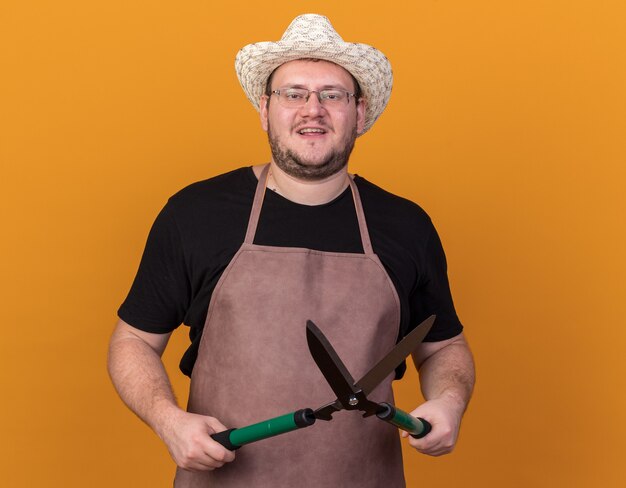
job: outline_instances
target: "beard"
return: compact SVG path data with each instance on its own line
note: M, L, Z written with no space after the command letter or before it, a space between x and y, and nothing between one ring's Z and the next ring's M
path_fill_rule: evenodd
M268 138L274 162L275 162L280 169L290 176L303 180L313 181L325 179L337 173L346 167L351 153L353 149L357 135L356 126L352 132L347 134L340 147L334 148L320 161L315 161L298 154L290 149L284 146L276 135L272 133L271 127L268 122Z

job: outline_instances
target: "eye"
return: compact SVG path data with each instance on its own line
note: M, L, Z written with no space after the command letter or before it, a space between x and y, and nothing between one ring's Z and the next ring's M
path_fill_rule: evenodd
M334 90L326 90L328 91L324 91L320 94L322 99L324 99L330 101L342 101L345 95L342 91Z
M287 101L298 101L303 99L306 98L306 92L305 92L301 90L293 89L289 89L282 92L282 93Z

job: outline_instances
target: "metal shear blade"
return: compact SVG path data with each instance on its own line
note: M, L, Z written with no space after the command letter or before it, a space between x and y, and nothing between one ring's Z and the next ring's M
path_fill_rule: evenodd
M424 338L432 326L436 316L431 316L417 327L401 341L367 373L356 383L348 370L328 340L318 327L311 320L307 321L307 340L310 351L314 360L333 391L337 396L336 400L322 406L313 412L315 417L322 420L332 420L332 414L340 410L359 410L363 412L365 417L379 413L383 407L379 404L368 399L367 395L391 373L415 348Z

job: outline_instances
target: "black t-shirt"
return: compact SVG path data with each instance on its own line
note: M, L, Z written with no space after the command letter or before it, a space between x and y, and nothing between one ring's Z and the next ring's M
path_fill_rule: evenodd
M172 196L158 216L150 232L138 271L128 296L118 311L119 318L136 328L153 333L169 333L182 323L190 327L191 344L180 362L181 371L189 377L194 365L211 295L222 273L243 242L257 183L257 179L251 167L245 167L189 186ZM445 256L438 236L428 215L416 204L387 192L357 175L354 180L359 190L374 251L379 257L397 290L401 305L400 336L406 334L432 313L438 316L425 341L441 341L458 335L463 329L455 311L449 288ZM266 192L254 243L263 245L308 248L322 251L363 253L352 192L348 188L331 202L316 207L294 203L271 191ZM398 370L398 378L404 372L403 367Z

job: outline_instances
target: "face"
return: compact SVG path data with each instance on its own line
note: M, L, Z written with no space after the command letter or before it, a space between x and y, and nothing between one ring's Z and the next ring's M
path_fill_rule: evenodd
M297 178L307 180L322 180L340 171L346 166L357 135L363 130L365 107L365 101L357 102L352 96L345 106L328 108L320 104L316 94L312 94L304 107L294 108L285 107L280 104L276 95L271 95L271 100L265 95L261 98L260 113L263 129L267 131L274 162L286 173ZM295 87L318 91L323 89L336 88L353 93L355 88L351 75L343 68L333 63L324 61L297 60L283 64L273 74L271 90Z

